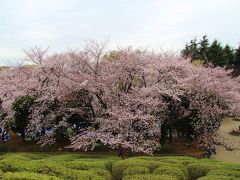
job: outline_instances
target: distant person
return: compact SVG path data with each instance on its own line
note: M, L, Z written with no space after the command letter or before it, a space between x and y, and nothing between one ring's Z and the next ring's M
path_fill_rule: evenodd
M212 153L216 155L216 146L214 144L211 149Z
M120 145L118 152L118 156L123 158L121 159L124 159L124 154L123 149Z
M133 157L134 155L132 150L129 150L128 153L128 157Z
M211 148L207 148L207 149L204 154L206 156L204 157L211 158L212 154L212 149Z

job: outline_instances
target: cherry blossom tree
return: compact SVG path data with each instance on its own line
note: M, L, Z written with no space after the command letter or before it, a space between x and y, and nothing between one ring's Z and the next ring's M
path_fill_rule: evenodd
M36 47L26 52L28 60L31 61L32 66L22 66L9 68L0 72L0 96L3 100L3 107L10 117L12 113L11 104L19 96L29 95L35 98L36 102L32 110L31 118L28 122L26 134L37 140L42 145L54 143L58 134L74 125L76 129L70 138L71 142L70 148L89 150L94 148L98 143L102 143L114 149L121 148L128 149L137 152L151 153L160 148L160 143L164 136L164 129L167 127L174 131L185 133L186 127L202 145L207 146L212 143L224 116L229 115L238 115L240 111L240 79L227 76L230 72L220 68L207 68L192 64L189 60L185 60L174 54L159 54L145 50L128 48L120 49L106 53L106 43L102 42L87 41L82 51L74 51L51 55L47 55L47 50ZM43 128L52 128L49 133L41 133ZM85 126L79 125L85 121ZM74 120L70 118L78 117Z

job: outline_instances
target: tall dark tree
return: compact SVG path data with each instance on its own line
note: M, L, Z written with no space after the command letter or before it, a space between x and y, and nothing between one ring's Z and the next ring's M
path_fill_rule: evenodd
M199 59L202 60L207 63L209 59L208 58L209 45L209 41L206 35L204 35L200 41L199 46L200 44L199 49Z
M223 47L221 43L217 40L215 40L210 44L209 40L207 36L208 35L204 35L200 41L198 41L195 39L191 40L190 43L186 44L184 49L181 51L182 57L187 58L191 58L191 61L198 60L203 61L204 64L209 65L219 66L221 67L232 68L236 69L238 62L237 58L235 56L239 57L239 55L234 55L234 49L230 46L228 44Z
M223 58L224 53L223 52L223 48L220 42L216 40L214 40L209 48L209 54L208 52L209 62L211 62L214 66L218 66L223 67L227 64L227 60Z
M232 66L234 70L233 69L232 75L235 76L239 76L240 74L240 44L239 47L235 50L234 55L233 61L232 62Z
M198 60L199 58L199 53L198 44L196 38L192 40L191 39L189 47L191 54L192 62L194 60Z
M14 127L12 127L13 130L17 132L21 133L21 135L24 142L25 140L25 131L28 124L34 103L35 102L33 97L29 96L25 95L27 96L22 96L17 98L13 104L14 118L15 122Z
M233 64L235 68L240 68L240 44L239 46L236 50L234 56Z
M184 57L186 59L191 58L191 50L188 43L187 44L186 42L185 47L181 52L182 57Z
M200 57L199 52L198 44L196 38L192 40L191 40L189 44L187 43L186 42L185 47L181 52L182 57L186 58L190 58L192 60L190 61L199 60Z
M223 58L225 62L227 62L226 66L229 68L232 68L233 67L234 59L234 49L227 44L223 49Z

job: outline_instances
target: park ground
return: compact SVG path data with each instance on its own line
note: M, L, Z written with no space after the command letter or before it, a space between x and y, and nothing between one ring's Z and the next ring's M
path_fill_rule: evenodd
M240 125L240 121L234 120L234 118L228 118L225 118L220 128L221 133L223 133L225 140L230 142L235 146L236 146L240 147L240 136L236 136L231 134L232 130L237 129ZM224 148L224 147L219 145L217 148L218 149L217 153L215 157L218 160L220 160L232 162L240 162L240 149L235 150L233 151L229 151Z

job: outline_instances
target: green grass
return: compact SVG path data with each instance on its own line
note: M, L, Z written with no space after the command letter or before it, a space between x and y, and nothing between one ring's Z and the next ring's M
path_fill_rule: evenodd
M113 155L95 155L71 153L59 154L33 153L8 153L0 155L0 179L21 180L34 180L38 179L49 180L95 180L155 180L196 180L194 179L203 180L240 179L240 163L230 163L207 159L200 159L184 156L166 156L162 157L158 156L139 156L123 160Z

